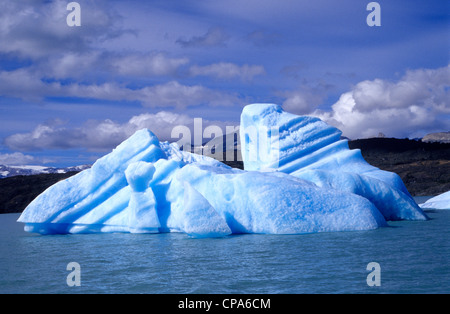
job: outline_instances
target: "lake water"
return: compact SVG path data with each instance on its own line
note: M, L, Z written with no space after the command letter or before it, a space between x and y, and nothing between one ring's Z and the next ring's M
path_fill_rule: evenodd
M115 234L59 235L43 236L24 232L22 224L16 222L19 214L0 214L0 293L171 293L228 293L257 294L300 293L450 293L450 210L427 211L430 221L414 222L409 221L389 222L389 227L369 231L324 233L297 235L237 235L216 239L194 239L182 234ZM80 264L80 286L70 287L66 281L72 270L66 267L71 261ZM371 261L379 264L380 286L369 286L366 280L371 271L365 268Z

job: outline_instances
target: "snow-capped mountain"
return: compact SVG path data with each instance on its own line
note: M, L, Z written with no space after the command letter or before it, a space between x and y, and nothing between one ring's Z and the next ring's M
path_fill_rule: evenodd
M0 165L0 179L13 176L24 175L48 174L53 173L65 173L75 171L79 172L80 171L87 169L91 167L91 165L84 165L69 167L62 168L54 167L36 166L32 165L18 166L14 166Z

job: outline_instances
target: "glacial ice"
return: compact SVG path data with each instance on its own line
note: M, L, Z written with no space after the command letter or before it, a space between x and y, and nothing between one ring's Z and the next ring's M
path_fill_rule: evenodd
M387 220L426 220L426 216L413 199L397 174L381 170L369 164L363 158L359 149L350 150L347 141L341 139L342 132L315 117L305 116L298 116L284 111L280 106L273 104L253 104L245 107L241 115L241 150L244 163L244 169L261 171L276 170L312 182L321 187L335 189L357 194L366 198L374 204Z
M419 205L421 208L436 209L450 209L450 191L446 192L436 196L429 199L424 203Z
M110 153L96 161L92 167L50 187L29 204L17 221L25 223L25 231L47 234L114 232L148 233L169 232L182 232L194 237L219 237L239 233L290 234L337 231L368 230L386 226L386 219L426 219L425 215L412 199L398 176L378 169L366 163L358 151L349 150L346 141L339 140L340 132L316 118L295 116L285 112L277 105L258 104L245 107L241 117L241 132L244 162L246 170L234 169L212 158L181 151L175 143L161 142L150 130L142 129L123 142ZM259 145L257 136L269 130L269 143ZM269 158L259 158L259 152L252 151L255 145L268 153ZM280 157L278 163L275 154Z

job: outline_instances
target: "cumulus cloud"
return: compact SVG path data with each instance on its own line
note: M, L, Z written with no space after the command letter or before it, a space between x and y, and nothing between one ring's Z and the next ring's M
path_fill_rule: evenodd
M137 101L146 107L175 107L179 109L197 105L224 106L230 106L238 104L241 102L239 98L232 94L210 89L201 85L183 85L176 81L172 81L162 84L152 85L134 89L115 82L108 82L100 84L87 84L75 82L64 84L56 80L49 80L47 81L40 77L40 73L34 69L26 68L22 68L12 71L0 71L0 96L16 97L29 101L38 101L48 97L77 97L116 101Z
M8 137L4 140L5 145L13 150L26 151L36 151L44 149L59 149L82 148L95 151L103 151L108 150L116 146L139 129L148 128L155 130L155 134L163 140L170 136L170 129L176 125L186 123L189 119L185 116L167 112L160 112L156 114L144 114L132 117L127 123L121 124L108 119L101 121L92 120L86 121L81 127L69 128L60 124L40 124L32 132L14 134Z
M169 58L166 54L158 52L160 53L150 53L144 54L136 53L128 54L124 56L117 56L112 58L111 62L111 66L116 70L118 74L124 75L141 76L152 76L171 75L175 73L179 67L188 63L189 59L185 57L181 58Z
M143 107L162 108L167 107L183 109L189 106L234 106L243 102L236 94L207 87L207 83L178 82L182 79L190 80L194 77L203 76L230 79L238 78L246 81L264 73L264 67L255 65L238 65L226 63L190 67L190 59L185 56L172 56L168 53L160 50L140 52L126 49L110 50L106 47L115 47L116 42L110 41L134 31L124 28L122 17L112 5L105 0L81 2L82 27L69 27L66 23L67 11L66 7L68 2L61 0L50 1L40 0L0 1L0 54L8 59L3 63L13 65L0 69L0 96L17 98L28 102L45 103L47 98L58 97L65 98L69 97L88 98L106 101L126 101L140 103ZM224 45L230 36L220 27L212 27L204 35L178 40L179 44L184 47L211 47ZM156 78L150 82L149 78Z
M0 165L7 165L11 166L18 165L27 165L36 162L35 158L33 156L22 154L24 153L17 152L13 152L15 153L7 154L0 154Z
M247 81L252 80L256 76L265 74L265 70L263 66L257 65L251 65L245 64L241 66L231 63L219 62L221 63L217 63L205 66L201 66L195 65L191 67L189 71L191 76L209 76L218 78L223 79L229 79L238 78L242 80Z
M380 79L361 81L350 91L341 95L340 99L332 106L332 110L327 112L317 110L313 113L342 130L344 135L353 138L371 137L381 132L387 136L396 137L421 137L428 133L445 130L450 130L450 66L436 69L420 69L407 71L401 79L395 82Z
M68 51L50 55L45 59L38 62L29 67L22 68L23 71L33 72L37 79L41 78L58 80L73 79L81 80L85 81L103 77L109 80L126 77L139 79L145 77L150 77L173 76L177 74L181 67L189 63L189 59L185 57L170 57L167 53L161 52L153 52L141 53L137 52L113 53L107 51L93 50L82 52L78 52Z
M51 1L38 0L34 1L19 0L17 1L1 1L0 6L0 52L14 53L22 57L34 59L44 57L51 53L57 53L66 51L79 52L98 43L112 38L116 38L131 31L123 28L121 24L122 18L105 0L84 2L82 8L82 27L68 27L66 22L68 1L59 0Z
M40 76L55 79L80 78L84 78L93 68L97 68L97 72L103 68L104 58L100 52L95 50L88 52L76 52L68 51L50 56L46 59L34 65L34 72L33 76ZM22 68L23 71L33 71L33 69ZM38 80L38 77L34 78Z
M286 98L282 105L285 110L292 113L301 114L308 114L314 109L322 102L323 98L320 94L316 94L309 90L304 89L304 90L291 91L282 93Z
M146 113L134 116L125 123L118 123L108 119L102 121L92 120L86 121L81 127L66 127L63 122L39 124L32 132L14 134L5 139L4 143L9 149L19 151L37 151L49 149L63 149L82 148L91 151L102 152L110 150L119 144L137 131L144 128L148 128L158 137L160 141L167 141L171 142L179 140L179 138L172 138L172 132L175 127L180 126L184 126L191 130L191 136L194 132L194 119L184 114L163 111L154 114ZM219 126L225 133L226 127L230 123L202 119L202 127L205 128L211 125Z
M194 36L189 39L180 38L175 42L186 48L199 47L221 47L225 46L230 37L221 27L211 27L204 35L198 36Z
M171 106L179 108L184 108L190 106L200 105L219 106L231 106L239 104L241 102L238 96L220 91L210 89L201 85L195 85L189 86L180 84L176 81L172 81L167 83L154 86L146 87L140 90L139 100L147 107L166 106Z
M311 113L315 109L322 103L325 97L326 93L332 86L323 82L319 82L313 86L304 83L295 90L278 92L277 94L285 99L282 104L283 108L287 111L293 113L302 115Z

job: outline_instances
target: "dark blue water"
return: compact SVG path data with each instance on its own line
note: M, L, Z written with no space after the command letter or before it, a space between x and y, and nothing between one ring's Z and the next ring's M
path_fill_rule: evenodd
M370 231L324 233L300 235L238 235L215 239L192 239L183 234L118 234L58 235L44 236L25 233L21 224L15 222L19 214L0 214L0 293L271 293L450 293L450 210L427 211L431 220L423 222L390 222L388 227ZM365 268L369 262L377 262L380 266L380 286L368 287L366 279L370 272ZM66 280L71 271L66 269L69 262L77 262L80 266L80 286L68 287Z

